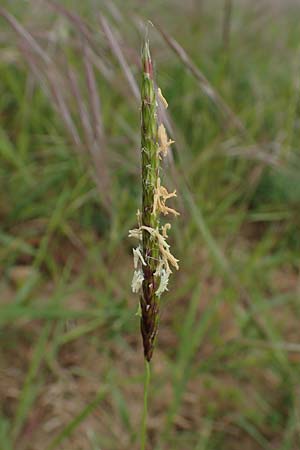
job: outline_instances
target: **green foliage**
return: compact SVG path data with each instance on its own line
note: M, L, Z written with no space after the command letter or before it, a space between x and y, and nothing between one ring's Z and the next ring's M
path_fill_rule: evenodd
M77 439L83 449L136 449L142 401L142 362L136 299L129 287L132 272L131 243L127 238L128 229L135 227L135 213L140 204L139 105L134 86L139 73L138 60L141 42L137 13L160 24L178 42L245 127L246 133L240 133L206 93L186 66L160 37L155 27L149 26L159 85L169 101L168 112L174 132L174 158L164 168L166 184L178 188L180 217L173 226L172 245L180 260L180 273L170 281L170 291L162 303L162 331L153 363L149 409L151 449L235 450L240 448L294 450L299 449L299 296L298 289L300 204L299 175L299 7L261 10L234 2L229 47L224 49L221 39L222 1L201 1L193 10L192 2L147 2L142 12L138 1L100 4L100 12L106 17L128 66L123 64L115 47L99 24L95 2L60 2L85 19L91 34L83 40L78 23L57 9L6 1L2 4L28 30L52 62L49 66L1 16L0 81L0 262L1 272L0 429L0 450L50 448L75 449ZM77 89L91 124L96 113L95 90L99 95L101 131L85 129L68 73L74 71ZM52 81L59 91L82 144L77 145L53 96ZM90 143L96 135L96 153Z

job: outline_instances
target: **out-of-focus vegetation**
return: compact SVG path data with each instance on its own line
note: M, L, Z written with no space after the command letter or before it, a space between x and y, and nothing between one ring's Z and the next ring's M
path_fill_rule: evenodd
M139 145L139 53L146 20L150 19L155 26L148 25L158 82L169 102L167 122L177 145L164 172L180 194L177 207L182 213L172 228L173 248L180 261L180 272L171 280L170 291L163 303L161 325L153 365L149 422L150 449L238 450L296 450L300 448L299 387L300 363L299 299L300 201L299 170L300 7L297 2L237 1L89 1L1 1L0 36L0 165L1 269L0 446L2 450L72 449L137 450L142 398L143 361L136 298L130 291L132 263L128 230L136 225L135 213L140 204Z

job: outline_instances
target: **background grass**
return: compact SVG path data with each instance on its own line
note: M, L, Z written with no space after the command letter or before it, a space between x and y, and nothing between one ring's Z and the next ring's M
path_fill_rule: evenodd
M156 27L148 26L158 81L169 103L168 120L176 146L165 170L166 183L177 188L180 218L174 222L172 233L174 254L180 259L180 271L172 279L170 291L164 298L159 337L153 363L149 411L149 448L211 450L257 449L296 450L300 448L299 385L300 362L299 303L299 224L300 220L299 155L299 25L300 9L296 2L233 2L228 23L224 1L131 1L45 2L2 1L0 43L0 167L1 269L0 450L75 449L137 449L143 398L143 363L136 298L129 290L132 273L131 243L126 236L135 223L135 213L140 203L139 148L139 54L143 32L140 25L149 19L167 34L166 41ZM170 46L170 35L188 53L188 61L179 48L179 57Z

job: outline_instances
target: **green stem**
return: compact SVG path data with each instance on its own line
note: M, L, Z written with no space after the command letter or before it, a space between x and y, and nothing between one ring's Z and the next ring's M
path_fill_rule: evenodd
M145 358L145 373L144 392L143 413L142 419L141 430L141 450L146 450L147 430L148 405L148 401L149 387L151 374L150 367L150 362L148 362Z

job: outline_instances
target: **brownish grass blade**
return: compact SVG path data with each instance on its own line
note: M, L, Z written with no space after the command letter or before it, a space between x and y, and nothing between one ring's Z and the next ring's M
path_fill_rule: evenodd
M100 142L98 143L103 143L103 125L101 109L100 98L95 77L93 67L88 50L87 44L83 40L82 48L83 54L83 58L85 73L87 89L89 97L90 112L92 119L92 127L94 131L94 137Z
M240 120L237 116L228 105L217 91L211 84L205 76L196 65L195 65L186 52L180 45L178 42L162 29L159 25L155 24L155 26L165 41L169 46L176 54L191 74L195 77L199 84L201 89L206 96L220 109L223 114L242 135L246 134L246 130L244 126Z
M91 146L90 145L93 140L93 132L90 121L90 118L79 86L77 77L75 71L68 64L67 66L68 78L70 82L70 89L73 96L76 102L77 107L84 134L87 147Z
M39 45L29 32L7 11L3 8L0 8L0 15L7 20L7 21L15 31L22 39L24 44L25 44L30 48L47 64L51 63L51 60L49 56Z
M53 9L61 15L65 16L86 39L91 43L93 43L93 37L91 32L88 27L82 19L82 18L72 11L69 10L62 5L54 1L49 0L45 0L46 5L47 4Z
M30 69L41 84L52 100L74 145L73 148L76 152L84 154L84 146L80 136L80 131L73 120L70 100L75 97L78 111L76 111L79 115L85 137L86 146L91 156L94 171L92 176L99 190L102 201L108 212L111 212L110 181L107 166L107 162L104 157L103 132L99 96L91 62L88 56L88 50L87 46L83 46L83 54L92 120L89 117L78 85L73 74L68 75L69 82L66 81L54 62L33 37L18 21L5 10L0 9L0 13L8 22L16 33L21 38L19 45L22 54ZM93 123L93 127L89 124Z
M132 92L136 99L139 99L140 97L139 89L136 81L128 64L121 49L120 45L115 35L113 28L109 24L106 18L102 15L100 15L100 23L103 31L106 37L110 47L113 53L116 57L124 73Z

